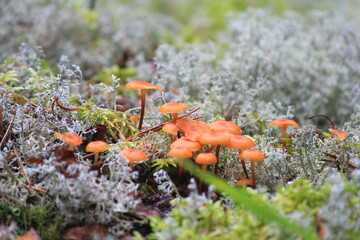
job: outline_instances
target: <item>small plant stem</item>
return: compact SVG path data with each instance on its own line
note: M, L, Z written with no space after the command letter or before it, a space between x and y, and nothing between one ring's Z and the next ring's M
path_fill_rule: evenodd
M0 149L2 149L3 144L5 144L7 140L7 139L11 133L13 124L14 122L16 114L15 116L15 113L11 120L7 130L5 133L5 135L3 137L1 142L0 143Z
M309 179L308 173L306 169L304 164L303 157L301 156L299 157L301 165L305 174L306 178Z
M1 105L0 108L0 135L3 136L4 135L3 122L3 113Z
M256 188L256 179L255 170L255 166L254 161L251 161L251 170L253 182L253 186L255 190Z
M22 162L19 157L18 158L17 160L20 170L26 181L28 185L32 185L32 184L28 176L25 171L24 166ZM17 153L15 149L13 150L15 150L15 154L18 156L18 153Z
M141 109L140 118L139 125L138 129L140 130L142 129L142 125L145 111L146 97L146 91L148 90L144 89L142 89L140 90L141 98Z
M241 159L241 162L243 170L245 174L246 178L249 178L246 167L245 160L243 159ZM239 159L242 151L241 149L240 149L238 150L239 154Z
M204 176L207 168L207 164L205 164L202 166L202 170L201 174L198 188L199 194L201 194L202 190L202 185Z

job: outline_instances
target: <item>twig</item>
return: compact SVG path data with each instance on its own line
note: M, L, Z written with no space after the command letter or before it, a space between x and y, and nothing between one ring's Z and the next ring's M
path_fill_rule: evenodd
M58 105L57 106L64 110L69 111L78 111L82 109L78 108L68 108L60 104L58 100L59 98L60 97L55 97L53 101L56 101L54 102ZM52 110L53 112L53 109Z
M24 166L22 162L19 157L18 153L17 153L16 149L14 149L15 153L18 158L17 159L18 164L20 168L20 170L22 174L26 180L26 181L28 185L32 185L32 184L29 178L24 169Z
M331 124L333 129L335 128L334 122L327 116L326 115L319 114L309 117L306 118L308 119L312 119L316 117L323 117L327 119Z
M16 113L15 113L11 120L11 121L5 134L3 137L3 138L0 144L0 149L1 149L3 145L7 140L7 139L11 133L12 127L15 119Z
M0 108L0 135L3 136L4 135L3 122L3 113L1 105Z

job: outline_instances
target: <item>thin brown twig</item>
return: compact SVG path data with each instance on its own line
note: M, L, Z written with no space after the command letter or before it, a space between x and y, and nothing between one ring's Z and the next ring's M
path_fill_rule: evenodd
M0 149L2 148L3 144L6 144L4 143L8 140L7 139L11 133L12 127L15 119L16 113L15 113L11 120L7 130L0 144Z
M32 185L32 184L28 176L25 171L24 166L22 162L19 157L19 155L16 150L17 149L14 149L15 153L18 158L17 161L20 168L20 170L22 174L26 180L26 181L28 185Z
M326 119L330 122L332 126L330 127L334 129L335 127L334 122L327 116L322 114L318 114L310 117L307 117L307 119L312 119L316 117L322 117Z
M69 111L78 111L82 109L79 108L68 108L60 104L58 100L60 98L56 97L55 96L54 100L58 107L59 107L64 110Z
M0 106L0 135L3 136L4 135L3 120L3 115L2 106Z

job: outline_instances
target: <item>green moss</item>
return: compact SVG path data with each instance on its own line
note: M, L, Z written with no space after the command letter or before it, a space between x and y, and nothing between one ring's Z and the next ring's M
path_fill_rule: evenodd
M11 206L3 202L4 203L0 203L0 223L5 224L11 221L16 222L18 229L17 234L21 235L33 228L38 231L43 239L55 240L60 238L64 231L64 227L62 223L62 219L56 212L52 207L38 206Z

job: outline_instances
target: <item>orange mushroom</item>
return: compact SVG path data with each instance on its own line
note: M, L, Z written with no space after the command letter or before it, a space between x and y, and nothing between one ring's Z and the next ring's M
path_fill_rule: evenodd
M159 108L159 112L164 113L172 113L173 115L173 119L175 122L178 118L178 114L182 111L185 110L189 110L189 105L185 103L165 103Z
M236 185L240 187L245 185L246 186L252 186L254 185L254 181L252 179L244 178L236 182Z
M137 115L133 115L129 117L129 120L132 121L139 121L140 119L141 118Z
M126 148L119 151L119 154L121 154L129 160L129 164L132 170L134 166L134 162L137 162L146 160L148 157L146 153L142 152L143 151L136 149Z
M83 140L81 137L76 134L72 132L68 132L64 134L63 134L56 132L54 133L54 137L62 139L62 140L70 145L69 151L70 150L74 150L75 147L81 144L82 144Z
M169 133L174 136L173 139L174 141L177 137L177 135L180 130L180 129L175 123L175 121L170 121L166 123L165 123L163 127L162 126L162 130L168 133Z
M147 82L138 80L136 80L131 82L130 82L125 85L125 88L130 89L139 89L141 94L141 110L139 126L139 130L141 130L144 116L145 111L145 107L146 91L149 89L153 89L161 91L163 91L163 89L157 86Z
M254 162L257 161L264 161L265 157L263 153L259 150L252 149L248 149L246 150L245 150L241 153L240 158L243 160L247 159L248 160L251 162L251 170L253 183L253 187L256 188L256 182L255 169Z
M273 125L280 127L282 130L282 138L286 138L287 136L287 127L289 126L293 126L297 128L301 128L300 127L295 121L288 119L279 118L279 119L274 120L268 125L271 126L275 126ZM286 146L286 142L283 142L283 146L285 147Z
M110 145L105 142L101 141L92 141L94 142L90 142L86 147L86 151L89 152L93 152L95 153L94 164L94 165L98 164L99 153L103 151L104 151L110 147Z
M250 138L245 136L239 135L234 135L230 137L230 139L226 145L226 147L234 149L238 149L239 154L239 158L244 149L246 149L253 148L255 145L254 141ZM243 170L247 179L248 177L249 179L246 167L245 162L242 158L241 161L241 162Z
M332 127L328 128L329 132L332 133L333 136L337 138L340 143L344 141L346 139L347 135L347 133L343 131L341 131L335 128L330 128Z
M168 156L175 157L179 159L179 166L178 170L177 181L178 181L182 173L183 169L183 160L186 159L191 159L193 156L193 154L191 150L185 147L174 147L168 152Z
M171 149L175 147L183 147L187 148L192 151L200 151L202 148L202 144L197 141L193 141L185 137L181 137L183 138L180 138L175 141L170 145L170 149Z
M221 132L225 132L236 135L240 135L242 132L239 126L232 122L223 120L217 120L219 121L215 121L209 124L209 128L210 127L212 131Z
M199 154L198 154L195 160L196 163L202 165L202 171L199 184L199 193L201 193L202 188L202 184L205 172L206 172L207 166L207 165L212 164L218 163L217 162L217 158L215 154L211 153L201 153Z
M185 118L181 118L183 119L179 119L176 121L176 125L180 128L182 132L184 132L186 137L191 140L193 141L197 141L198 139L203 133L212 131L211 130L210 127L204 122L196 120Z

